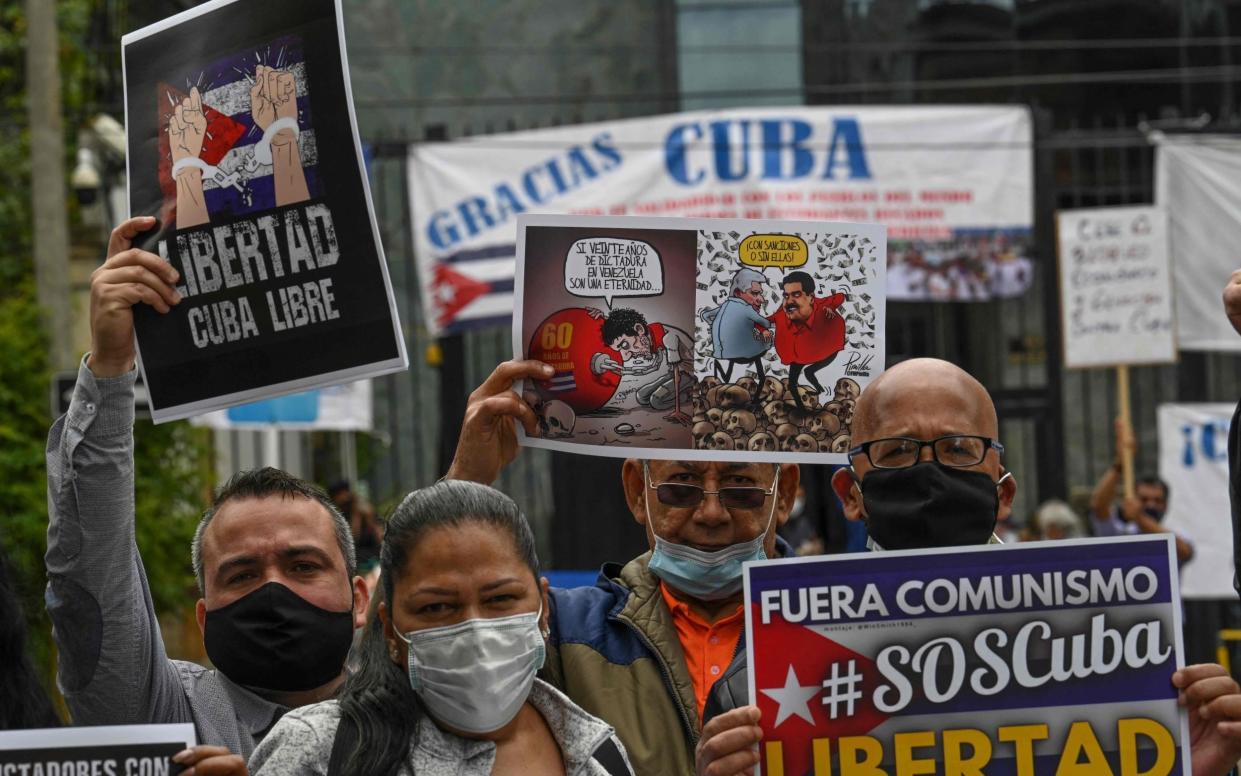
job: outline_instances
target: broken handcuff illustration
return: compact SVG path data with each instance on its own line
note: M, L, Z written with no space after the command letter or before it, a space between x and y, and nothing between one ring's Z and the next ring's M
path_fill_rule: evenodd
M291 130L295 140L301 135L297 119L293 117L285 117L274 120L264 131L263 137L253 146L243 162L230 172L226 172L219 167L209 164L197 156L185 157L174 162L171 171L171 177L175 180L180 173L187 169L194 168L202 172L204 179L211 179L221 188L231 187L237 190L243 197L247 206L251 204L252 192L246 183L261 166L273 166L273 160L271 143L277 133L284 130Z

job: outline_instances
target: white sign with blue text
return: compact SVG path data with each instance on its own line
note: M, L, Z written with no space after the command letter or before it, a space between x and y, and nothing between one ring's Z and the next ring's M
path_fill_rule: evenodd
M1221 403L1197 403L1193 404L1163 404L1158 407L1159 476L1168 484L1169 506L1161 524L1193 544L1193 557L1181 568L1181 589L1184 597L1206 599L1233 598L1236 594L1233 588L1234 566L1229 492L1228 435L1233 406Z
M427 327L433 334L491 325L508 326L512 313L518 214L661 217L871 223L887 228L887 299L962 301L1019 296L1031 286L1036 268L1030 248L1033 221L1032 124L1024 106L823 106L704 111L465 138L452 142L417 144L410 149L409 179L415 248Z

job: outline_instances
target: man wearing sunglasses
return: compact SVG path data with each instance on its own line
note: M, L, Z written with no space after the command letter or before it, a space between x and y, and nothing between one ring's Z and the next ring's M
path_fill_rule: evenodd
M1017 486L1002 464L996 411L988 392L977 380L953 364L936 359L913 359L890 368L861 393L854 412L853 434L858 443L849 452L850 466L838 469L831 481L849 519L865 521L870 550L916 549L998 542L993 533L997 520L1008 516ZM1221 665L1191 665L1173 676L1189 707L1194 774L1226 774L1241 755L1241 716L1241 693ZM712 691L705 710L706 720L697 754L697 773L712 776L749 775L758 761L759 709L750 703L746 681L746 654L741 651Z
M637 774L692 774L706 696L740 648L744 616L741 602L742 562L791 554L775 530L785 522L796 497L800 472L796 465L686 461L646 461L630 459L621 468L626 501L636 521L644 527L651 550L625 564L605 564L595 587L551 591L550 635L543 675L585 709L611 724L624 744ZM490 484L517 453L514 420L531 432L538 426L533 410L512 390L515 379L548 379L554 370L538 361L503 362L470 398L453 464L447 476Z

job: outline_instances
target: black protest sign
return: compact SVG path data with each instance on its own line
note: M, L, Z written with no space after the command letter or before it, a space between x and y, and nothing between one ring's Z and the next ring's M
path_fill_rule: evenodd
M217 0L123 37L131 214L158 216L159 227L139 237L138 246L164 257L179 271L181 302L166 315L140 304L135 311L138 345L155 421L159 422L266 397L405 369L407 358L371 206L353 114L338 0Z
M196 740L192 724L169 724L72 727L0 731L0 776L168 776L185 769L170 759L179 752L193 746Z
M4 776L79 776L86 773L92 776L170 776L184 770L170 758L187 747L183 744L159 743L154 744L97 745L93 746L59 746L36 749L0 750L0 773Z

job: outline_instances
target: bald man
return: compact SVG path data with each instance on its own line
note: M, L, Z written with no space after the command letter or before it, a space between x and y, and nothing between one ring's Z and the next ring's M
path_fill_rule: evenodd
M993 534L996 522L1010 512L1017 485L1002 465L996 412L989 393L975 378L949 362L936 359L912 359L890 368L861 393L855 408L850 466L838 469L831 481L849 519L865 522L870 550L914 549L999 542ZM1226 774L1241 756L1241 693L1222 665L1187 666L1172 677L1189 707L1194 774ZM758 707L749 704L746 680L747 654L741 650L713 690L704 710L705 723L696 754L697 773L712 776L749 775L759 758L755 746L761 738Z

